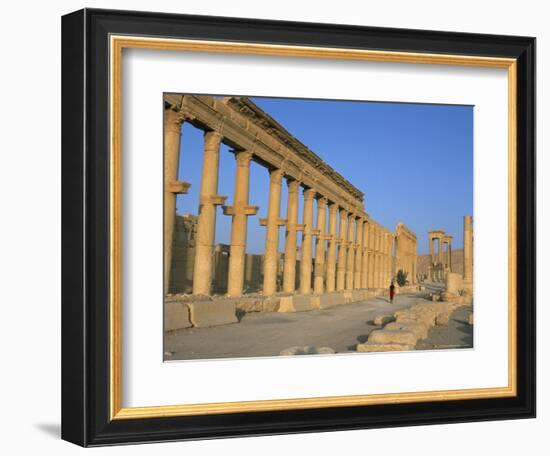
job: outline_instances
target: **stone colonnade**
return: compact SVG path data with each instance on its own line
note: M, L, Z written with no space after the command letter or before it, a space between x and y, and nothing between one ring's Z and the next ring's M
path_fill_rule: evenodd
M364 209L362 193L248 99L241 97L216 98L207 96L165 95L165 110L164 172L165 180L164 237L164 291L168 292L173 243L173 232L177 193L187 193L189 184L177 180L182 123L189 122L204 131L204 148L193 280L193 295L211 295L217 205L223 207L223 214L232 218L227 294L239 297L243 292L247 229L247 217L258 213L258 207L249 205L250 161L256 161L269 170L269 190L266 217L259 220L265 228L265 244L263 280L263 295L269 296L280 290L277 281L279 257L279 229L285 226L285 237L282 291L306 294L358 289L387 287L392 277L393 234L370 218ZM225 205L227 197L218 194L219 157L221 143L232 146L237 165L232 205ZM289 186L286 219L280 215L282 180ZM300 270L296 271L297 233L302 235L302 254ZM299 190L303 191L303 214L298 213ZM296 290L296 275L300 276L300 287ZM318 217L313 221L314 203Z
M416 236L412 230L402 223L399 223L396 228L395 248L396 268L396 272L402 270L407 273L407 276L410 284L415 284L417 281L417 240Z

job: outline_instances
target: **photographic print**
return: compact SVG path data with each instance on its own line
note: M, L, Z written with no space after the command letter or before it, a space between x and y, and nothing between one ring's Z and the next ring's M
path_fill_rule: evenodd
M473 106L164 93L164 361L177 360L343 354L473 348L473 238Z

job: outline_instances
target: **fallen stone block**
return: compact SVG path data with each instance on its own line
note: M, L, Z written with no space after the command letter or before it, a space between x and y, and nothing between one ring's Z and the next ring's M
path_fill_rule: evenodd
M187 304L182 302L165 302L164 307L164 330L169 331L191 327L192 325L189 316L189 310Z
M335 352L332 348L328 347L301 346L294 346L281 351L280 356L306 355L319 354L335 354Z
M384 328L384 330L408 331L412 332L415 336L417 340L423 340L427 338L429 330L429 326L419 322L415 321L399 321L387 324Z
M319 296L319 308L323 309L345 304L346 302L344 297L342 293L335 292L333 293L327 293Z
M362 344L357 344L357 352L377 352L400 351L409 351L414 350L414 345L397 344L393 343L387 344L373 343L369 341Z
M205 301L190 303L187 304L189 308L190 318L193 325L197 327L203 327L214 326L238 322L236 315L236 306L234 300L220 300L216 301Z
M389 314L382 314L376 316L373 321L375 325L379 326L383 326L394 321L395 321L395 317L393 315Z
M397 344L410 345L414 346L417 342L417 338L415 334L411 331L405 330L389 330L383 329L371 332L368 338L368 342L383 344Z

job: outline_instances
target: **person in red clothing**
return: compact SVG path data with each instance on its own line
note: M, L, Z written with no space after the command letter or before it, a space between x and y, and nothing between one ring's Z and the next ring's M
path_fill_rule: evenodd
M393 303L393 301L395 294L395 289L394 282L392 281L389 288L389 292L390 302Z

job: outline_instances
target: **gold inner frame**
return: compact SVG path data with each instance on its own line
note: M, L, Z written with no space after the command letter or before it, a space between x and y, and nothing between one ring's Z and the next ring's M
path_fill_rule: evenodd
M517 102L517 59L474 56L380 51L248 43L123 36L111 35L110 41L110 275L110 419L125 419L167 417L245 412L320 408L382 404L511 397L517 394L517 337L516 330L517 308L516 273L517 259L516 238L517 234L516 217L517 144L516 137ZM127 48L279 56L325 59L355 60L497 68L508 69L508 249L508 385L504 387L418 392L267 400L162 406L132 407L123 408L121 402L122 374L121 370L122 268L121 245L122 222L121 215L121 102L122 82L121 75L122 51Z

